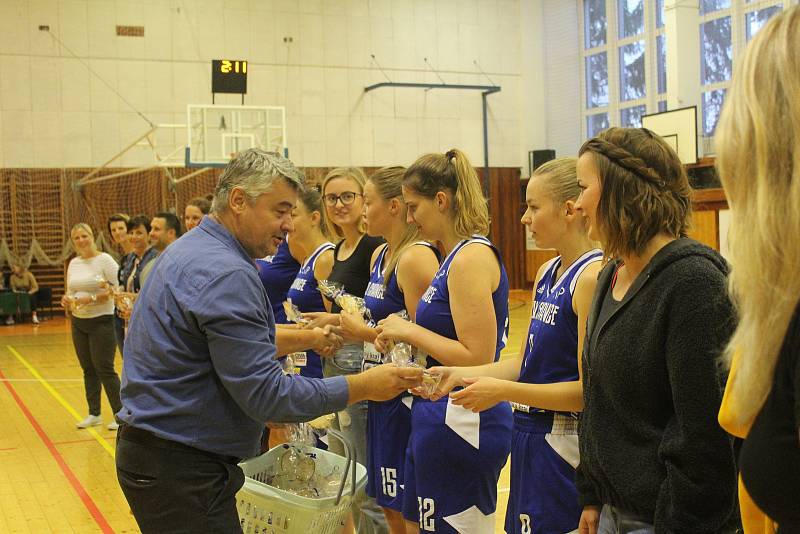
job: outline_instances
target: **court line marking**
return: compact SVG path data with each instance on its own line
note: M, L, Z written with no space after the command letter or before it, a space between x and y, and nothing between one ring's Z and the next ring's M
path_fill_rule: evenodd
M11 382L9 383L18 382L40 382L40 380L35 378L31 379L13 378L4 378L0 380L0 382ZM73 379L65 378L61 379L57 378L50 378L46 379L49 382L83 382L83 379Z
M114 531L104 516L56 448L52 441L39 424L24 402L10 383L4 382L5 386L39 437L46 447L88 511L103 533L114 534ZM0 378L4 377L1 369L0 371Z
M47 380L43 378L33 366L11 345L6 345L6 347L28 370L57 401L74 417L76 422L84 420L79 414L50 384ZM115 450L94 428L90 427L86 429L89 433L106 451L112 458L115 458ZM11 385L6 382L6 387Z
M60 446L61 445L74 444L79 443L92 442L95 440L91 438L85 438L87 439L83 439L71 440L54 442L54 445Z

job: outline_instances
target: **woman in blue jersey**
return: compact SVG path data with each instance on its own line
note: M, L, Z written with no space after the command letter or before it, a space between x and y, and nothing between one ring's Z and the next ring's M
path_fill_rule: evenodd
M502 401L511 401L515 410L512 455L511 485L505 527L508 534L563 534L577 529L581 513L575 481L575 469L578 463L577 414L583 406L580 359L588 312L601 264L602 253L588 237L584 217L574 208L581 191L576 178L576 158L561 158L544 164L535 171L528 184L526 194L527 208L521 221L529 230L538 247L557 250L559 256L541 266L535 280L530 326L518 356L485 366L436 368L444 377L433 399L446 395L455 386L469 386L451 394L451 401L475 412L483 411Z
M302 257L303 251L298 249L293 253L290 249L288 236L280 243L275 254L256 261L260 277L266 291L277 325L287 321L283 305L288 291L300 268L300 264L295 256ZM295 249L294 245L290 248Z
M385 356L376 350L374 344L377 333L375 323L393 313L405 311L410 318L414 319L418 302L429 285L438 268L438 253L429 243L419 240L418 226L407 223L407 211L401 191L405 167L387 167L377 171L369 178L364 187L364 198L367 232L370 236L382 236L387 244L376 248L371 260L371 274L364 298L373 323L367 324L362 317L344 311L340 312L342 330L345 337L364 340L364 368L384 363ZM391 534L404 534L406 530L402 514L405 453L410 432L411 394L405 394L387 402L368 402L367 456L368 479L367 492L383 509Z
M418 226L422 237L442 244L446 257L418 304L415 324L392 314L379 323L378 346L390 340L411 343L427 356L427 365L468 366L483 365L497 360L505 344L508 319L508 280L497 250L484 236L489 230L488 208L475 171L465 155L455 148L444 154L429 154L418 159L404 174L403 193L410 220ZM448 402L446 397L438 401L415 398L412 408L412 427L405 471L404 517L426 532L470 534L492 533L494 529L498 477L511 449L512 412L507 402L478 414Z
M330 306L322 297L318 288L318 281L326 279L330 274L333 264L333 245L323 233L322 204L321 194L318 190L311 188L300 193L297 205L292 212L292 220L294 227L292 234L292 247L306 252L299 270L286 295L301 312L321 312L328 311ZM322 378L322 363L319 354L311 349L306 351L293 353L294 364L302 376ZM291 325L280 325L281 330Z
M348 294L363 298L370 276L370 261L376 248L383 243L382 239L366 235L364 224L364 187L367 178L361 168L344 167L331 170L322 182L322 196L325 207L325 223L327 234L337 242L334 251L334 263L328 280L340 284ZM362 463L366 457L367 405L365 401L353 404L337 414L332 426L341 431L353 443L358 461ZM323 359L323 376L328 377L360 373L363 361L363 341L359 339L347 339L332 357ZM361 496L356 503L355 525L360 532L370 532L369 528L385 529L381 512L373 500ZM308 318L312 319L311 326L328 327L339 327L341 307L334 302L330 308L331 313L322 312L307 314ZM344 451L340 443L334 440L330 445L332 451L343 455ZM351 531L349 522L345 532Z

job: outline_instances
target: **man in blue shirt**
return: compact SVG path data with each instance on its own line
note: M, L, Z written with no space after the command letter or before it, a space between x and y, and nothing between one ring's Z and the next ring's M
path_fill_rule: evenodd
M139 295L126 338L120 421L116 459L119 482L142 532L240 532L234 496L243 484L243 474L236 462L258 453L260 435L265 421L286 422L309 420L365 399L386 400L421 382L419 371L381 365L359 375L322 379L284 376L276 360L275 321L253 259L272 254L291 226L291 214L303 176L286 158L254 148L242 152L226 168L218 182L210 216L203 219L197 231L191 232L164 251Z

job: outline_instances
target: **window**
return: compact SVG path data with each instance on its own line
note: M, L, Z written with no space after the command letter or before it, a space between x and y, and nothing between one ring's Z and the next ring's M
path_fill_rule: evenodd
M603 130L609 128L608 113L599 113L601 114L589 115L587 118L587 137L590 138L595 136Z
M582 22L584 72L583 77L584 98L585 136L591 137L610 126L619 125L641 127L641 116L649 112L655 112L666 99L666 50L664 46L664 0L582 0Z
M609 102L608 79L607 52L603 52L586 57L586 82L588 90L587 93L587 107L591 108L607 106Z
M666 78L666 36L662 34L657 36L656 40L657 50L657 74L658 78L657 82L658 92L660 95L666 93L667 82Z
M781 2L742 0L700 0L700 42L702 135L713 136L732 76L734 63L744 50L747 43L763 26L771 17L780 12L789 0Z
M585 40L585 48L589 49L604 45L606 41L607 23L605 9L605 0L584 0Z
M619 0L618 4L619 38L622 39L642 34L644 33L644 5L642 0Z
M718 18L702 24L700 28L701 56L701 84L705 85L730 80L732 72L733 56L731 29L731 16Z
M627 101L644 98L646 93L645 82L645 45L643 40L620 47L620 100Z
M726 89L704 92L702 95L702 107L703 111L702 124L702 134L707 137L713 136L723 105Z
M627 127L641 127L641 119L642 115L646 114L646 105L642 105L623 109L620 111L620 126Z
M701 0L700 5L700 14L706 14L726 9L731 7L731 0Z
M778 13L782 10L782 4L777 5L749 12L745 14L745 24L746 40L749 42L752 38L770 18Z

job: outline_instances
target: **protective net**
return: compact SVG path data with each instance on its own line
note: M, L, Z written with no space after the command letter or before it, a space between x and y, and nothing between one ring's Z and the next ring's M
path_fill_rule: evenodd
M70 229L78 222L84 222L93 228L98 249L118 258L121 251L114 246L108 231L107 220L114 213L124 213L130 216L143 214L149 217L160 211L174 212L181 218L187 203L194 198L212 194L223 168L154 167L146 169L105 168L35 169L0 169L0 267L7 276L11 264L18 263L30 269L41 286L52 288L54 302L58 302L63 293L66 263L74 253L69 236ZM320 184L331 167L304 168L309 185ZM368 175L375 168L365 168Z

